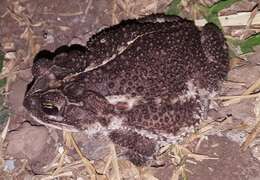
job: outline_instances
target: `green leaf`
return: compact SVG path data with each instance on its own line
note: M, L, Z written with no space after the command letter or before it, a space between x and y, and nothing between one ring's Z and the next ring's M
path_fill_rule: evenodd
M7 108L3 108L3 106L0 110L0 124L2 124L7 121L7 120L9 116L9 112Z
M0 73L2 71L4 60L4 54L1 50L0 52ZM6 83L6 79L1 79L0 82L0 88L4 86Z
M228 45L238 49L239 47L240 52L237 53L242 54L244 54L252 52L254 52L254 47L260 45L260 33L256 34L255 34L244 40L240 40L235 38L230 37L226 37Z
M4 106L4 96L2 94L2 88L6 83L6 79L1 79L0 82L0 124L3 124L5 121L6 123L6 121L9 116L9 112L7 108L5 107ZM2 70L4 62L4 54L1 50L0 53L0 72L2 72Z
M4 59L4 54L1 50L0 52L0 73L2 71Z
M9 116L9 112L8 108L4 106L4 96L2 94L2 89L0 92L0 124L3 124L7 120Z
M171 3L171 4L167 10L166 10L165 14L168 15L180 15L180 6L179 8L181 1L182 0L173 0Z
M0 88L4 86L6 83L6 79L1 79L0 82Z
M253 50L253 46L254 47L258 45L260 45L260 33L253 35L248 38L240 43L240 49L243 54L255 51Z
M208 8L203 6L199 6L199 9L202 13L204 17L207 21L216 25L220 28L221 28L221 25L218 17L218 13L222 10L229 7L230 6L235 3L242 0L221 0L219 1Z

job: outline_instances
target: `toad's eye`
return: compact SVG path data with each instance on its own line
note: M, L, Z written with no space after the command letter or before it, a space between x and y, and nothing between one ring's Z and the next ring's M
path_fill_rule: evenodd
M54 104L50 102L43 102L42 104L42 108L45 113L49 115L57 115L59 110L55 105L56 104Z

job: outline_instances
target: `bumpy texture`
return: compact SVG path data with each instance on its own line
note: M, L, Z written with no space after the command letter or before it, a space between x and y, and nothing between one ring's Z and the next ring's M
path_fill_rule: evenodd
M173 140L175 135L181 128L195 125L201 119L206 117L209 104L209 97L217 91L219 84L227 74L228 68L228 52L223 35L215 25L209 23L200 31L192 22L176 16L167 16L159 14L149 16L136 20L130 20L124 21L119 24L103 30L92 37L87 43L86 48L80 46L62 47L53 53L45 51L39 53L36 57L32 69L34 80L29 86L24 101L24 105L36 121L57 128L70 130L85 129L89 136L93 136L101 134L110 137L115 143L129 149L126 153L130 160L136 164L142 164L152 157L158 147Z

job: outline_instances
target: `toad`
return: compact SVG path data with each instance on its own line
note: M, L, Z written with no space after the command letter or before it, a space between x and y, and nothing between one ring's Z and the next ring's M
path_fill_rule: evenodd
M140 165L152 159L154 154L161 146L174 141L181 129L194 126L199 123L201 119L206 118L211 102L210 98L216 94L222 81L228 73L228 51L223 34L216 26L210 23L206 24L201 30L195 26L193 22L177 16L168 16L161 14L156 14L137 19L123 21L119 24L102 30L90 38L85 47L77 45L63 46L54 52L42 51L36 57L32 67L33 81L28 87L24 100L24 105L33 119L45 125L70 131L77 131L84 130L88 135L93 137L100 135L109 137L114 143L127 149L126 155L133 163Z

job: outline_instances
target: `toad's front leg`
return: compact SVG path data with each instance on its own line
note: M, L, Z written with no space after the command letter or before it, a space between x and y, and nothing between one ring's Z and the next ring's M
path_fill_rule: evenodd
M155 153L156 149L156 143L154 140L150 139L147 137L145 137L138 133L130 130L113 130L109 135L109 136L113 142L119 145L128 149L128 150L125 154L130 161L137 165L141 165L145 163L147 160L151 159L152 155Z

